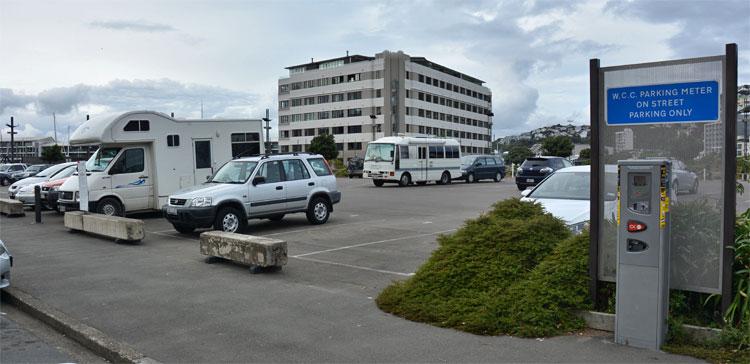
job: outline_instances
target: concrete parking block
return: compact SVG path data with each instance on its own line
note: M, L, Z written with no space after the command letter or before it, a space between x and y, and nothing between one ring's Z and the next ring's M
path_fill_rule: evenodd
M261 267L280 267L287 264L287 245L286 241L272 238L216 231L210 231L200 234L200 250L201 254L211 257L218 257L234 261L243 264Z
M83 215L86 213L83 211L68 211L70 212L65 212L64 217L64 227L74 230L83 230Z
M99 214L86 213L82 215L83 225L82 231L126 241L140 241L145 237L144 224L143 220L114 216L110 216Z
M17 200L0 198L0 214L4 214L8 216L25 216L23 204Z

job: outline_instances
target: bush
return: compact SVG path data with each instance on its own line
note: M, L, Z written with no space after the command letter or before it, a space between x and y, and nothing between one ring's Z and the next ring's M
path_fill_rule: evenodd
M539 204L510 199L496 203L491 211L469 221L454 234L439 236L439 247L413 277L406 281L395 283L384 290L375 301L381 309L407 319L484 335L513 334L524 336L550 335L581 326L582 322L574 316L574 311L585 307L587 298L587 235L573 237L563 222L544 211Z

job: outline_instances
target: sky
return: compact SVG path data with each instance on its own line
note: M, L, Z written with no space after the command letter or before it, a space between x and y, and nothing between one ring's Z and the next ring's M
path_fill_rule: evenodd
M484 80L493 93L493 136L500 137L558 123L589 124L589 59L598 57L605 66L724 54L726 42L739 44L739 84L750 83L750 0L612 1L587 0L487 1L366 1L360 0L338 1L153 1L127 0L67 1L0 0L0 118L3 138L8 138L6 124L14 115L20 136L54 136L53 112L56 120L58 140L65 143L68 129L72 132L88 115L144 109L173 113L179 118L200 118L202 105L204 118L261 118L269 107L275 128L278 78L288 76L286 66L343 56L347 53L371 56L384 50L401 50Z

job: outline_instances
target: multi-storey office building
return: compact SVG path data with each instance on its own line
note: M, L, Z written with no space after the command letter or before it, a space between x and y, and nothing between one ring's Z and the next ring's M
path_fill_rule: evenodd
M334 134L340 158L346 159L355 155L363 156L367 143L381 137L401 134L406 136L427 135L458 139L464 153L489 153L491 140L491 90L483 85L483 81L434 63L422 57L411 57L401 52L384 51L372 57L355 55L287 67L290 76L279 80L279 143L281 152L305 151L314 137L323 133Z

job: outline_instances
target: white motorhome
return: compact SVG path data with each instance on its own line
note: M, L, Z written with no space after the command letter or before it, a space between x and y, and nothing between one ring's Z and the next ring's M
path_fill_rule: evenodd
M369 143L366 151L362 177L373 179L373 183L379 187L388 182L394 182L402 186L406 186L412 183L423 185L430 181L434 181L439 184L448 184L454 179L461 178L461 161L460 144L455 139L448 139L399 136L395 137L385 137Z
M226 162L239 157L262 154L264 150L261 119L246 119L218 120L214 119L192 120L176 119L162 113L151 111L135 111L119 115L90 119L76 129L70 139L70 144L99 144L100 148L86 163L89 198L89 210L110 215L123 215L127 213L146 210L157 210L167 203L168 196L179 189L202 183ZM59 205L66 210L79 209L78 178L69 178L59 189Z

